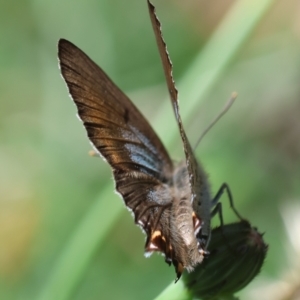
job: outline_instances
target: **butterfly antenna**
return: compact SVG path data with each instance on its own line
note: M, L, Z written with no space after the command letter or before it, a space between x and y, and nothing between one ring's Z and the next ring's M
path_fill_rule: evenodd
M237 93L235 92L234 91L231 95L230 99L228 100L222 110L209 125L202 133L199 138L194 148L194 150L197 148L200 142L206 134L218 121L229 109L230 108L237 97Z

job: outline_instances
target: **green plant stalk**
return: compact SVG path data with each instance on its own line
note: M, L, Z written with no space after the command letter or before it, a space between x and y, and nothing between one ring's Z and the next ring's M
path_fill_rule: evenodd
M179 83L179 89L186 98L180 107L182 119L186 120L190 118L198 105L203 101L208 93L232 59L253 31L264 14L275 0L239 0L230 10L206 46L198 55ZM37 298L41 300L66 300L72 298L72 293L83 276L97 248L103 242L109 231L121 213L122 207L120 199L112 194L112 187L110 183L101 193L67 242L49 277ZM164 127L165 121L172 112L169 101L164 101L154 122L161 123L161 135L166 145L171 145L178 134L178 129ZM177 292L184 299L190 299L187 290L181 287L182 283L172 284L156 299L166 299ZM98 221L101 220L101 227ZM177 291L181 288L180 293Z
M72 292L80 280L91 260L95 251L105 239L115 221L119 217L122 210L125 209L120 199L111 199L111 198L118 198L114 192L113 193L114 188L111 180L105 187L92 205L82 221L73 233L62 252L55 265L50 278L37 298L39 300L44 300L57 299L55 300L71 299Z
M160 294L154 299L157 300L168 300L172 299L173 300L192 300L192 295L190 294L189 293L184 284L184 282L183 280L179 280L175 285L174 281Z

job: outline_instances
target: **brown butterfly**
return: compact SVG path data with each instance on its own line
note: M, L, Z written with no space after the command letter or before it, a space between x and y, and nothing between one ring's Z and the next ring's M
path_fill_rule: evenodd
M122 196L127 207L134 213L135 221L145 232L147 236L145 247L146 255L156 251L164 253L166 262L175 266L178 281L184 269L191 271L203 260L210 237L211 231L210 223L211 213L215 213L220 206L216 204L225 189L230 193L226 184L223 185L214 199L211 197L206 175L196 160L184 130L179 112L177 92L172 75L172 66L160 28L160 23L155 14L155 7L147 0L151 21L153 26L176 119L182 140L186 159L178 165L174 165L165 148L149 124L139 111L129 99L113 82L100 67L95 64L87 55L69 41L61 39L58 46L60 66L62 75L67 84L70 93L78 109L78 113L86 129L89 138L95 148L99 153L111 166L116 184L116 189Z

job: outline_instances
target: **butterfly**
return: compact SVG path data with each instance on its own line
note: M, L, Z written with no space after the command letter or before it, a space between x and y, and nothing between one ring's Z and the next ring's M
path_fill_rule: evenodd
M61 38L58 45L58 53L61 72L78 110L78 114L87 132L88 137L95 149L111 166L117 191L122 197L127 207L133 212L135 223L140 226L146 234L145 255L160 252L165 255L165 260L169 265L174 264L178 281L184 269L191 271L202 261L207 253L206 249L210 239L211 232L210 219L218 207L217 202L224 190L230 191L226 184L222 186L216 197L212 198L206 174L196 159L183 127L179 111L178 94L172 75L172 66L161 31L161 25L156 15L154 6L147 0L149 12L157 43L173 108L183 145L185 156L185 160L175 166L164 146L148 122L126 95L119 89L100 67L96 64L82 51L70 42Z

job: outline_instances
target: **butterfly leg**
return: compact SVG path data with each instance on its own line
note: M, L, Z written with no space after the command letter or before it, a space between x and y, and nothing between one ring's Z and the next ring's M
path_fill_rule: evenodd
M223 183L219 190L211 202L211 207L215 208L211 211L211 215L212 217L216 215L218 212L220 219L222 225L223 223L222 210L222 206L220 202L219 201L225 190L226 190L227 195L228 195L230 206L233 211L240 220L245 220L238 212L234 206L232 194L229 187L227 183Z
M220 202L216 204L214 208L211 212L211 217L216 216L214 215L218 214L220 220L220 224L222 228L224 224L222 209L222 204Z
M230 244L230 242L226 237L226 235L224 231L223 231L225 226L224 225L223 215L222 210L222 203L218 202L213 209L211 213L211 215L212 217L218 214L220 221L220 227L221 233L223 237L224 242L227 246L230 251L235 255L236 251ZM236 215L240 218L241 222L243 222L246 220L242 218L241 218L239 214ZM235 209L234 212L236 213ZM232 201L232 198L231 199Z

